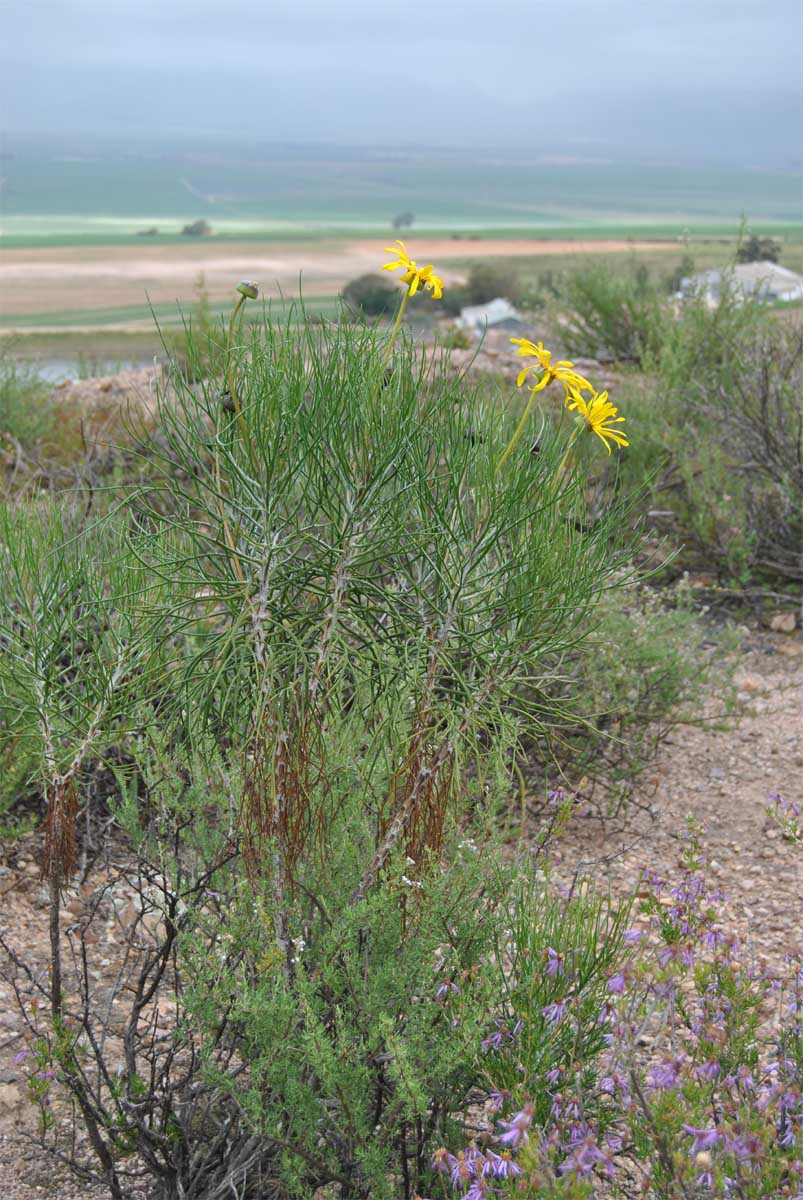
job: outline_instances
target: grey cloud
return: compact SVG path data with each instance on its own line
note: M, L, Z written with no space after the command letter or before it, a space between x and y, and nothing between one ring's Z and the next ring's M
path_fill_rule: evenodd
M11 0L0 59L3 118L5 129L75 132L214 135L363 143L402 138L406 143L514 146L521 129L534 130L547 146L594 144L615 155L663 152L789 161L801 156L800 129L803 101L799 67L803 12L798 0L673 0L426 0L228 0L103 0Z

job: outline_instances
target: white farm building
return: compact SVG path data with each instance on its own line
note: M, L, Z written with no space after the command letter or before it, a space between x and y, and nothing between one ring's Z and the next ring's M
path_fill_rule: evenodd
M740 264L722 269L712 269L682 279L678 295L681 299L699 295L711 306L718 304L724 290L728 289L741 299L753 298L762 302L781 301L803 301L803 277L788 269L770 261Z

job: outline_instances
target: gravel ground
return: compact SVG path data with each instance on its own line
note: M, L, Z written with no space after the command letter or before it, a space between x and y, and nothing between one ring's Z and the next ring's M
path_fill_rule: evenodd
M677 730L642 783L644 791L623 821L605 822L596 817L579 817L561 842L557 871L565 879L584 874L622 894L631 891L645 865L670 878L680 872L680 834L688 813L706 825L706 846L712 875L728 898L725 914L730 928L773 965L780 965L785 951L803 938L803 851L783 840L766 815L768 793L776 791L795 803L803 802L803 643L799 633L756 635L740 661L736 679L743 713L726 730L710 727ZM77 1183L29 1142L35 1126L20 1070L12 1061L20 1042L21 1023L7 986L0 981L0 1197L4 1200L92 1200L107 1193ZM0 848L0 892L3 933L24 951L27 961L43 967L47 959L47 915L36 866L37 838L33 835ZM110 923L106 934L110 942L108 971L114 970L114 926Z
M704 847L712 880L726 896L721 919L757 955L780 968L785 953L803 941L803 848L786 842L767 814L769 793L778 793L803 808L803 638L794 633L753 635L750 650L741 658L735 678L741 715L726 730L709 727L677 729L644 781L644 789L656 788L643 804L635 803L625 821L609 822L593 817L576 819L560 843L557 870L565 881L579 872L620 893L632 893L645 866L673 880L681 871L682 836L690 814L705 827Z

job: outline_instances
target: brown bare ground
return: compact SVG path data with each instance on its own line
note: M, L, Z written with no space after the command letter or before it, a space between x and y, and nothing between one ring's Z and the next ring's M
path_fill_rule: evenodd
M195 284L201 271L212 302L231 297L233 284L243 277L259 280L264 296L296 295L300 285L307 296L336 294L351 278L378 269L387 258L389 238L360 240L275 243L216 243L213 238L179 245L56 247L4 250L0 262L0 317L65 312L180 302L185 306L192 302ZM672 250L671 243L618 241L424 239L410 239L407 250L420 262L435 262L448 282L460 281L462 271L448 267L450 262L489 257L517 257L579 253L613 253L634 250Z

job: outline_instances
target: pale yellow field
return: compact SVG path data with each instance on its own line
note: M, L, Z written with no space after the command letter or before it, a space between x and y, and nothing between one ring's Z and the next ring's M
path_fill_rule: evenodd
M276 243L233 242L217 243L212 239L176 245L138 245L5 249L0 255L0 319L24 315L74 313L179 302L186 307L192 302L199 273L204 272L206 290L212 303L230 298L233 287L242 277L257 280L265 297L296 296L300 288L307 297L336 295L347 282L361 274L377 270L387 258L388 238ZM645 241L467 240L408 238L408 252L420 263L434 262L448 283L460 281L465 273L458 267L468 259L672 249L671 244Z

